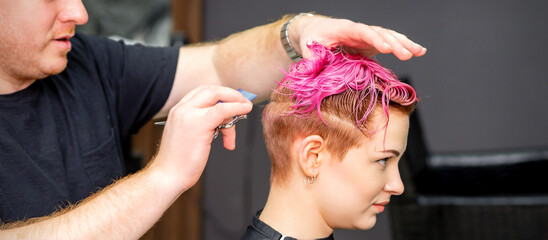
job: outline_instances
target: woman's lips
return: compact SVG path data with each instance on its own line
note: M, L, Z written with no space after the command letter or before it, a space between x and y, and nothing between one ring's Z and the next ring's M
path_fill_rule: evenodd
M390 202L386 201L388 202L385 202L373 204L374 207L376 207L380 214L381 213L384 211L385 207L385 205L386 205Z
M375 205L377 204L373 205L376 207L380 214L381 213L383 212L385 207L381 205Z

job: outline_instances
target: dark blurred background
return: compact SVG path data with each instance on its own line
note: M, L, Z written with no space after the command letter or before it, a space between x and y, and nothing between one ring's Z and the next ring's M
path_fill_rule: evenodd
M548 81L546 70L548 66L548 1L483 0L479 1L353 1L349 0L329 1L311 0L287 1L202 0L200 9L201 40L210 41L221 39L232 33L274 21L286 13L311 12L386 27L405 34L428 49L426 56L403 62L390 55L376 56L381 63L414 85L421 101L413 118L408 150L401 167L406 189L404 196L396 198L386 212L379 216L377 225L369 231L336 230L335 235L338 239L548 239L548 188L544 177L548 155ZM200 187L198 202L194 202L199 210L200 239L238 239L256 211L263 207L268 193L270 165L263 141L260 119L263 104L256 105L248 120L238 123L238 149L230 153L216 141ZM172 44L174 36L170 21L172 9L170 0L117 1L83 1L90 12L90 24L80 30L95 33L137 39L148 44ZM176 39L184 38L177 29Z

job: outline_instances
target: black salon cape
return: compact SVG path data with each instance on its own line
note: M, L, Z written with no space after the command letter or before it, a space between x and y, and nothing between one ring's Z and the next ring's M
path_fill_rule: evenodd
M25 89L14 93L0 96L0 223L47 215L69 203L76 203L123 176L124 172L122 146L127 143L127 139L156 114L166 102L172 86L178 58L178 48L149 48L138 45L130 46L101 37L86 36L78 34L71 40L73 47L68 56L68 67L61 73L35 82Z
M296 240L296 239L288 236L284 236L280 233L259 219L260 213L261 215L262 210L255 214L252 220L251 225L248 226L245 233L241 238L241 240ZM333 233L329 236L321 239L316 240L334 240Z

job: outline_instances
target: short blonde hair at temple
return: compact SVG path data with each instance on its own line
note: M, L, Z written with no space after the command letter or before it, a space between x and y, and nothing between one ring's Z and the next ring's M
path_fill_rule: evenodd
M271 182L283 183L287 178L292 166L290 151L293 142L296 138L311 135L320 135L326 142L326 149L338 159L342 159L349 149L359 146L361 137L371 134L380 129L385 129L389 119L389 111L396 111L409 115L413 110L418 99L413 88L407 84L400 82L392 71L383 67L373 59L359 55L349 54L337 48L329 49L315 42L307 46L315 53L313 58L303 60L290 66L288 72L284 72L285 76L271 96L270 103L265 107L262 118L264 138L272 164ZM371 126L370 122L374 115L384 112L387 122L381 126Z

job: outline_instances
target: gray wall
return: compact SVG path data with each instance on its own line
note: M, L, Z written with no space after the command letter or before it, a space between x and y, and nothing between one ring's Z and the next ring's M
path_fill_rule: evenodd
M330 16L346 18L374 25L379 25L399 31L428 48L427 56L404 62L399 61L393 56L379 56L378 60L398 74L410 76L422 100L418 107L429 146L433 152L490 151L525 148L548 147L548 103L545 99L548 91L547 73L548 63L548 2L542 1L390 1L353 1L349 0L329 1L310 0L290 1L286 0L270 1L237 1L205 0L205 38L209 40L220 39L231 33L269 22L284 14L312 11ZM249 222L252 214L264 205L268 191L269 163L262 139L260 121L261 108L256 106L249 119L238 124L238 149L233 152L224 151L217 140L205 173L205 239L237 239ZM338 239L391 239L388 213L379 215L379 223L370 231L336 231Z

